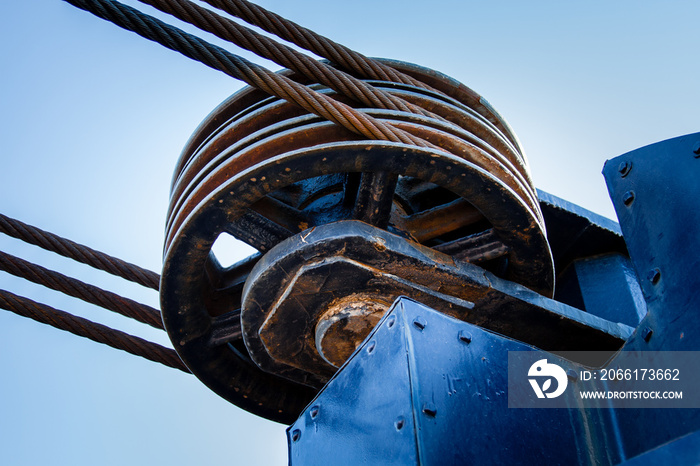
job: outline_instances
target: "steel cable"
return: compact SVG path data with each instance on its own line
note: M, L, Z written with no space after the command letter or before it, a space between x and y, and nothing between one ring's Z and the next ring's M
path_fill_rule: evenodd
M158 291L160 278L156 273L64 238L0 214L0 232L74 260L91 266L98 269Z
M144 37L249 84L270 94L295 103L308 111L320 116L364 137L371 139L385 140L424 147L435 147L425 141L356 110L327 96L314 91L286 77L270 71L192 35L178 29L119 2L108 0L64 0L75 6L90 12L123 28L134 32Z
M210 5L215 7L309 51L332 62L362 78L402 83L426 89L441 94L451 95L449 92L445 93L386 64L366 56L297 24L260 6L245 0L202 0ZM473 100L472 107L480 114L498 127L515 146L519 148L519 143L507 124L502 121L490 104L477 95L472 93Z
M253 52L260 56L299 73L310 79L325 85L345 96L370 107L402 111L420 114L434 118L438 117L418 106L370 85L365 82L321 62L220 15L187 0L139 0L143 3L153 6L166 13L170 14L203 30L211 33L240 47Z
M363 55L314 32L246 0L202 0L207 3L279 37L312 52L321 57L326 58L347 70L352 71L366 78L407 84L435 91L429 86L384 64Z
M189 373L188 369L180 359L175 351L132 335L108 327L37 302L13 294L4 290L0 290L0 307L17 314L57 328L127 352L170 367Z
M75 279L0 251L0 269L11 274L44 286L128 317L162 330L163 326L159 310Z

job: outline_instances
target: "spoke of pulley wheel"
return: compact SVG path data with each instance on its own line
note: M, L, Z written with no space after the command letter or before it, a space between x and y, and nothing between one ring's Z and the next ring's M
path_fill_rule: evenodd
M292 236L293 232L269 219L256 211L248 208L244 214L235 221L226 227L226 231L238 239L262 252L267 251L286 238Z
M238 340L242 339L242 335L240 319L240 308L235 310L214 318L212 319L211 324L212 328L208 344L212 347L218 346Z
M386 228L388 225L395 192L398 179L398 175L390 172L377 172L375 173L362 173L361 179L357 193L356 203L353 213L353 218L370 224L380 228Z
M460 198L448 203L406 217L402 226L418 241L423 242L430 240L484 220L484 216L478 210L465 200Z
M453 257L467 262L476 263L494 259L501 257L507 254L510 249L498 239L492 228L485 231L436 246L433 248L439 251L453 256Z
M221 270L220 277L220 285L219 289L226 289L244 283L248 275L252 269L262 257L262 253L255 253L232 265Z
M279 200L269 196L265 196L251 207L255 211L272 222L283 227L289 231L295 233L304 230L310 226L311 222L307 215L301 211Z
M225 268L220 265L213 252L210 252L205 263L205 269L208 280L208 285L204 292L208 313L212 316L220 316L240 307L241 297L246 280L250 272L262 255L259 253L254 254L231 266Z
M241 260L230 266L226 267L222 266L219 262L213 251L210 252L205 263L205 269L207 277L212 288L216 290L224 290L244 282L248 275L252 269L262 256L262 253L255 253Z

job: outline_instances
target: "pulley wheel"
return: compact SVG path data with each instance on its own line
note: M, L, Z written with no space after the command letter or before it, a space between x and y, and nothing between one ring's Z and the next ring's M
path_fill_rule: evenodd
M425 139L441 149L431 149L390 142L365 140L290 104L248 88L229 98L202 123L185 148L174 173L166 231L164 266L161 281L161 305L166 328L177 352L193 373L218 394L242 408L272 420L291 424L316 393L318 387L262 370L255 362L257 347L247 345L245 335L257 330L246 327L246 309L240 309L244 282L262 255L290 236L303 235L315 227L345 220L359 220L459 260L473 262L497 275L551 297L553 286L553 265L539 206L522 151L505 122L484 100L463 85L439 73L404 63L388 62L393 66L433 87L434 91L374 80L370 83L432 112L434 117L376 109L363 109L367 114ZM260 252L230 267L221 267L211 248L221 234L230 234ZM338 318L327 315L319 330L324 331ZM318 90L350 103L329 90L312 84ZM270 294L278 291L276 284L270 283Z

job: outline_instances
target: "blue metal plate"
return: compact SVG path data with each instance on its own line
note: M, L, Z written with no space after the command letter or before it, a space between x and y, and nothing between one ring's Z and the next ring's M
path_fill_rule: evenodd
M534 464L595 464L605 448L604 442L592 445L589 438L599 438L605 411L585 419L578 409L508 409L508 351L536 351L546 358L549 354L439 313L406 298L401 298L350 359L288 430L291 464L311 465L332 463L341 465L374 464L400 464L441 465L474 463L483 464L512 464L515 458Z

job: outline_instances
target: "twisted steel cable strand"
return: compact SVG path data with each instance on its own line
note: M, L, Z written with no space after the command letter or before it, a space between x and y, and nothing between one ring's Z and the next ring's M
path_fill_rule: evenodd
M350 75L314 59L296 50L187 0L140 0L141 2L155 7L164 12L170 14L203 30L211 33L240 47L253 52L260 56L299 73L310 79L325 85L345 96L370 107L416 113L435 118L436 116L420 107L372 86Z
M126 333L91 321L14 294L5 290L0 290L0 308L13 312L17 314L74 334L150 360L189 373L188 369L173 350Z
M312 52L321 57L326 58L347 70L352 71L365 78L402 83L435 91L431 87L391 67L363 55L282 17L253 3L243 0L202 0L207 3L226 12L294 44Z
M91 266L95 268L155 290L159 289L160 278L158 274L122 260L27 224L0 214L0 232L66 257Z
M75 6L180 53L188 57L243 81L274 96L293 102L310 112L320 116L364 137L371 139L385 140L424 147L434 147L430 143L356 110L327 96L314 91L286 77L270 71L263 67L250 62L223 49L121 3L109 0L64 0Z
M163 326L160 311L151 307L64 275L0 251L0 270L25 279L109 310L162 330Z
M423 88L438 93L443 93L429 85L387 65L350 49L268 10L246 0L201 0L211 5L296 45L312 52L321 57L326 58L348 71L353 72L359 76L370 79L397 82ZM489 103L477 95L472 95L473 100L472 105L475 110L494 124L508 137L515 146L519 148L519 142L506 123L499 120L498 114Z

